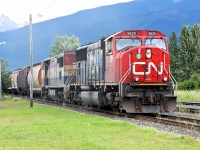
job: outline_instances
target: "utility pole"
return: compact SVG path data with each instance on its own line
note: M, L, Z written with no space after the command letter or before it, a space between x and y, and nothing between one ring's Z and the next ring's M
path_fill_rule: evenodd
M2 99L2 88L1 75L1 59L0 61L0 99Z
M30 85L29 89L30 91L30 105L31 109L33 106L33 52L32 37L32 16L30 13L29 17L30 25L30 70L31 74Z

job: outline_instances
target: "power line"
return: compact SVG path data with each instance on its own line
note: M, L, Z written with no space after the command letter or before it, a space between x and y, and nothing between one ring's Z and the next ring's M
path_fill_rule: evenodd
M52 2L43 9L42 13L43 13L54 4L56 4L54 3L58 0L55 0Z

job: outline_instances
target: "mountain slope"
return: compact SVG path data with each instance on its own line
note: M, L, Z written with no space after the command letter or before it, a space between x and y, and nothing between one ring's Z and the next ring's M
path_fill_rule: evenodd
M2 32L10 30L17 28L17 24L13 21L8 18L8 17L4 15L0 15L0 32Z
M160 1L160 0L137 0L130 2L107 6L81 11L72 15L62 17L39 23L33 25L33 42L34 58L34 62L40 61L48 57L49 52L54 40L56 35L63 35L65 34L79 36L81 44L86 44L86 43L95 41L102 37L115 32L128 29L150 29L159 30L167 35L169 35L172 30L179 32L182 25L192 25L199 22L200 18L200 8L196 7L199 6L200 2L199 0L184 0L175 3L171 0ZM28 26L15 30L0 33L0 41L6 41L6 45L0 45L0 57L5 57L9 62L9 69L12 70L29 64L29 28Z

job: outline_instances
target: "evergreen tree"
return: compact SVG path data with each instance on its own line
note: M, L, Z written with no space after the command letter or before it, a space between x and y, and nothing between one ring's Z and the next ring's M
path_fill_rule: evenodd
M194 49L195 53L194 60L194 67L195 71L193 72L198 73L200 74L200 24L195 24L197 25L194 25L192 29L192 33L194 41Z
M59 54L63 52L68 51L74 50L79 47L79 38L74 36L75 35L70 36L66 35L62 36L57 36L55 39L54 45L51 47L51 51L49 55L51 57Z
M194 72L194 60L195 54L194 45L194 41L191 30L190 31L190 26L183 26L181 30L180 37L179 36L180 46L180 60L179 60L181 64L180 69L179 77L181 81L189 79L190 75Z
M172 32L169 39L169 51L171 59L170 65L171 64L170 68L171 72L176 79L179 80L178 76L179 72L179 70L178 69L181 64L179 62L180 56L180 52L178 44L178 41L175 31L172 31Z
M180 82L180 81L184 81L189 79L191 75L195 74L196 73L200 74L200 24L195 24L191 29L190 26L183 26L181 30L181 32L178 38L179 39L179 43L178 44L176 33L173 31L170 36L169 41L169 50L171 57L171 69L172 73L176 79Z

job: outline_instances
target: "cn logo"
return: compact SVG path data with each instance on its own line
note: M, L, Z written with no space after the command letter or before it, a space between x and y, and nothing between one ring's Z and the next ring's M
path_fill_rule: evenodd
M158 70L158 67L152 62L148 63L147 70L149 71L145 72L137 72L136 70L137 66L140 67L137 65L144 65L145 67L146 63L147 62L137 62L133 63L133 74L138 75L142 75L147 74L145 75L150 75L151 71L151 69L154 69L159 75L163 74L163 62L160 63L160 70Z

